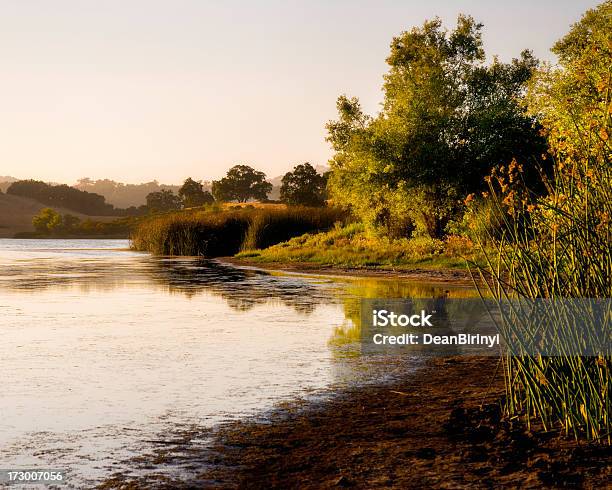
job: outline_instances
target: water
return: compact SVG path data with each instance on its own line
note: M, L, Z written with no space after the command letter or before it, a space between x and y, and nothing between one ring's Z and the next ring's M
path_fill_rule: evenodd
M127 240L14 240L0 240L0 364L2 395L0 399L0 468L53 468L69 470L71 484L76 487L90 486L114 472L131 470L126 460L148 451L160 434L192 427L210 427L229 420L264 413L278 403L300 397L322 396L348 384L370 382L416 366L417 360L359 356L357 317L360 297L432 296L443 292L439 286L369 279L354 280L264 273L191 258L158 258L128 250ZM463 288L451 288L452 294L473 294Z

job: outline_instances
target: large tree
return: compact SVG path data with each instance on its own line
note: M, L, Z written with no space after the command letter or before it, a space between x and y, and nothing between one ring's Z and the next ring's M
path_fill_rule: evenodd
M393 38L388 62L390 69L385 76L383 108L375 118L364 114L357 99L343 96L338 99L339 120L328 123L328 139L335 151L329 187L333 201L352 208L363 220L392 234L406 235L415 227L432 236L441 236L462 195L478 189L493 166L508 162L514 157L528 167L545 151L545 143L535 126L535 119L526 114L521 101L526 85L538 61L526 50L520 57L507 64L496 60L486 66L481 36L482 26L469 17L461 15L453 32L445 30L438 18Z
M212 195L209 191L205 191L201 182L198 182L188 177L178 192L179 197L182 199L184 207L195 207L213 203L214 199Z
M153 212L164 212L177 210L181 208L181 199L170 190L164 189L160 191L150 193L146 196L147 208Z
M320 175L310 163L306 163L295 166L292 172L287 172L283 177L280 192L280 200L285 203L291 205L320 206L325 205L325 188L326 180L324 176Z
M255 170L251 167L246 165L236 165L230 169L225 177L217 181L212 181L212 192L216 200L221 201L232 201L245 202L250 199L259 200L265 200L272 189L272 184L266 181L266 177L265 173Z

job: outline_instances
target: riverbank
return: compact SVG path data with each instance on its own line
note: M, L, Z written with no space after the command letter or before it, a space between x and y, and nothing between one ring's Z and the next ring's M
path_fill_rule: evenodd
M282 272L312 274L332 276L344 276L367 277L396 279L442 283L449 283L465 285L473 285L475 278L477 281L477 271L473 271L476 275L472 278L469 270L464 268L421 268L413 266L352 266L323 264L311 262L261 262L233 256L235 257L221 257L216 260L237 267L242 267Z
M145 476L135 480L118 476L103 483L99 488L291 488L310 489L350 487L355 488L556 488L565 487L604 488L611 474L612 448L578 443L555 432L543 433L535 426L532 433L518 420L506 421L501 419L498 401L505 391L497 358L449 358L434 359L416 373L392 383L350 389L320 404L286 407L277 411L269 422L251 421L230 423L216 431L206 449L193 449L191 441L210 436L194 431L174 446L164 446L155 459L143 458L140 463L146 470ZM192 477L179 480L170 478L157 471L169 466L189 468Z

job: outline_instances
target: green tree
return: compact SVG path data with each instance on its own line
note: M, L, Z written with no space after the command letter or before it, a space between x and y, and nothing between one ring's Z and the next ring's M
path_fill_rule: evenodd
M326 180L324 176L320 175L310 163L306 163L295 166L292 172L287 172L283 177L280 192L280 200L285 203L291 205L320 206L325 205L325 190Z
M43 208L38 215L34 216L32 220L32 223L36 230L41 233L50 233L55 231L59 229L62 225L62 219L61 215L51 208Z
M62 228L67 231L71 231L74 230L79 227L81 220L76 216L69 214L65 214L62 219Z
M406 235L416 227L419 232L437 237L443 234L446 224L456 211L461 197L483 187L483 178L494 165L508 162L514 157L528 168L545 150L545 141L539 134L533 117L526 114L521 101L527 82L538 64L529 51L524 51L519 58L505 64L495 60L487 67L481 37L482 26L467 16L460 15L454 31L446 31L438 18L393 38L388 62L390 69L385 76L383 109L375 118L364 115L357 98L339 97L337 105L340 118L327 124L328 139L336 153L331 162L332 171L328 187L333 201L351 208L365 222L393 235Z
M612 113L610 109L612 66L612 1L608 0L597 7L586 12L581 20L573 26L569 33L556 43L551 50L559 57L559 68L547 66L536 72L531 84L528 98L530 111L542 121L543 128L553 153L560 160L572 155L567 154L577 151L585 155L593 150L606 152L610 155L610 147L608 129ZM597 138L585 137L591 133L596 134Z
M164 212L177 210L181 208L181 199L170 190L164 189L160 191L150 193L146 196L147 206L148 209L153 212Z
M213 203L214 199L212 195L209 191L205 191L202 184L188 177L184 182L183 186L178 190L178 196L182 199L184 207L195 207Z
M272 184L266 181L266 176L263 172L254 170L252 167L245 165L236 165L230 169L225 177L217 181L212 181L212 193L217 201L232 201L245 202L250 199L260 200L265 200L272 189Z

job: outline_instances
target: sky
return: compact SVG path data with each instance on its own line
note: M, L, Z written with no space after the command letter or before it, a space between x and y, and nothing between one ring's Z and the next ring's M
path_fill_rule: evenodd
M179 183L189 176L201 181L219 178L234 164L245 163L264 171L271 178L284 173L299 163L325 164L332 154L325 140L325 123L336 116L335 100L342 94L359 97L366 112L377 113L382 98L381 85L391 38L438 15L448 27L454 26L458 12L468 13L484 24L485 51L507 62L528 47L541 59L555 61L549 49L585 11L600 2L583 0L369 0L240 1L232 0L0 0L0 174L70 184L83 177L104 178L133 183L155 180L165 183Z

